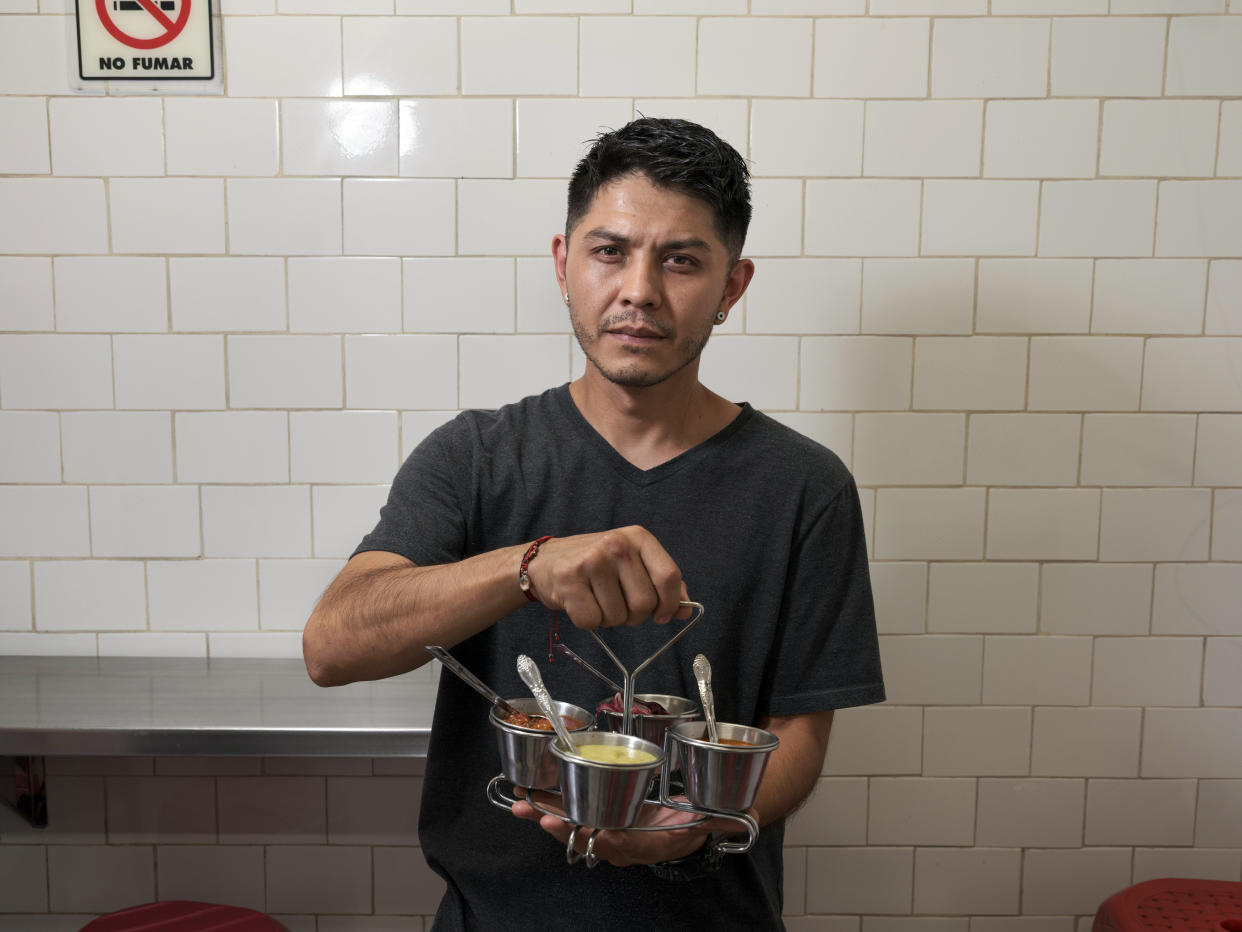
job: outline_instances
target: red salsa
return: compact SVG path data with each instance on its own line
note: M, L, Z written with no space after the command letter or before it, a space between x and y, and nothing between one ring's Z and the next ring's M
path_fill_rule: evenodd
M539 715L528 715L518 712L503 716L503 721L515 726L544 731L553 731L553 725L546 717ZM560 716L569 731L583 728L585 723L580 720L570 716Z

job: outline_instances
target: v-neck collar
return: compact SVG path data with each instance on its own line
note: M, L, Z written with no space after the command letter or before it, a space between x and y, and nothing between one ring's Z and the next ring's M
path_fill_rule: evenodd
M614 471L635 486L653 485L675 474L704 456L713 448L725 442L745 426L753 416L754 410L748 402L737 402L741 410L725 427L699 444L650 469L641 469L623 457L591 424L577 407L566 383L552 393L563 414L583 438Z

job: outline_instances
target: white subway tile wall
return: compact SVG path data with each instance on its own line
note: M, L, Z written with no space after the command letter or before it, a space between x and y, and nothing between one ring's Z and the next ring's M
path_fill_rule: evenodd
M786 922L797 932L1083 932L1100 900L1132 882L1174 874L1241 881L1242 874L1242 202L1242 2L1231 0L221 0L224 91L216 96L76 86L71 2L0 0L0 654L296 657L306 614L375 518L398 464L427 433L465 407L493 407L571 378L583 368L551 271L550 238L564 227L564 181L594 134L641 114L699 119L738 147L753 166L755 283L704 355L703 380L832 447L854 471L862 494L889 702L838 714L820 786L786 831ZM219 900L271 911L296 930L424 929L444 887L422 858L415 827L422 767L381 760L50 758L53 824L41 834L0 810L0 930L77 928L95 914L159 897Z

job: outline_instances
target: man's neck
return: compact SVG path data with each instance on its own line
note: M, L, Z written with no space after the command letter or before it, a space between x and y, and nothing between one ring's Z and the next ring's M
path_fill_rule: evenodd
M633 388L617 385L593 371L588 363L588 373L570 384L570 394L581 414L622 457L640 469L649 470L670 460L705 441L728 425L740 411L739 406L712 392L700 383L691 367L655 386Z

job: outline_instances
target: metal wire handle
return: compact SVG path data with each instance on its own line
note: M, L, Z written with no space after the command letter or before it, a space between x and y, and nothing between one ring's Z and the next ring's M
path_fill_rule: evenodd
M634 685L637 675L683 637L705 615L705 608L701 603L690 601L680 601L680 606L698 610L686 622L679 631L653 654L636 667L631 673L625 667L598 633L598 629L591 629L590 633L623 675L623 717L622 734L633 735L633 715Z

